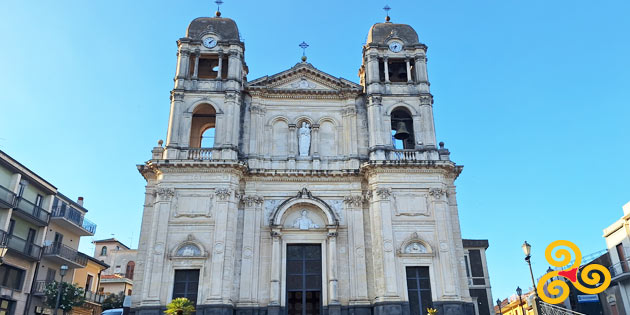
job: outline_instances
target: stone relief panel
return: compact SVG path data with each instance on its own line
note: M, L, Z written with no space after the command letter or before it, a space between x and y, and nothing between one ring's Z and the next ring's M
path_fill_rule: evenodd
M400 256L433 256L433 251L431 247L428 242L424 240L422 236L417 232L409 234L399 246L396 253ZM428 237L428 235L424 235L424 237Z
M210 193L201 191L177 191L174 201L175 207L173 214L174 218L185 217L193 218L202 217L210 218L213 205L213 201L214 195Z
M202 252L201 251L196 245L192 244L187 244L182 246L177 250L176 255L176 256L181 257L198 257L202 256Z
M278 205L282 203L283 200L276 199L273 199L269 200L264 200L264 225L268 226L271 215L273 211Z
M404 253L411 254L427 253L427 250L425 246L419 242L412 242L406 246L403 251Z
M343 206L343 200L335 199L331 200L326 200L326 203L331 207L338 217L340 225L341 224L346 224L345 220Z
M284 228L304 230L317 229L324 228L326 224L325 218L323 218L320 210L304 206L298 205L293 209L292 209L285 214L283 225Z
M400 216L430 216L430 209L429 202L427 196L409 192L410 193L397 193L393 194L393 198L395 211L395 215Z

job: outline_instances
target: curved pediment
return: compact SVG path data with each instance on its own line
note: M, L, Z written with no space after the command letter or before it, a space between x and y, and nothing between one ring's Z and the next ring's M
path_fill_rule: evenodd
M247 87L251 93L270 94L284 94L289 93L312 94L319 94L360 93L362 89L360 85L342 78L337 78L313 67L310 63L303 62L298 64L290 69L271 76L266 76L249 82Z

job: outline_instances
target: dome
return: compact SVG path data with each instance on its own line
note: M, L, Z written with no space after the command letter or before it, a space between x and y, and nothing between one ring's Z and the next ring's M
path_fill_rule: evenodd
M220 40L233 41L240 41L239 31L236 24L233 20L228 18L214 17L211 18L207 17L201 17L193 20L188 27L186 37L195 40L200 40L205 34L212 33L219 36Z
M367 41L368 45L372 43L382 45L386 44L389 40L393 38L397 38L403 41L403 44L408 45L420 44L418 40L418 36L414 29L410 26L406 24L396 24L387 22L389 23L377 23L372 26L369 31Z

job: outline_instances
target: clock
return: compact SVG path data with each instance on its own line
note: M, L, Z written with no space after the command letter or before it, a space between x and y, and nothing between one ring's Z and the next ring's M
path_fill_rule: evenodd
M401 42L395 41L394 41L389 44L389 48L391 51L396 53L401 51L403 46Z
M211 37L205 37L202 42L205 47L209 48L213 48L217 45L217 41L215 38Z

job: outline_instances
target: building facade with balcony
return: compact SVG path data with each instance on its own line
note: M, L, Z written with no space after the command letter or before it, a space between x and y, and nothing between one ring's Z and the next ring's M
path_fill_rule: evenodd
M243 44L235 21L220 16L194 19L178 43L178 59L165 148L162 141L153 149L151 160L137 167L147 182L132 301L136 314L159 314L174 297L185 297L194 301L200 314L370 314L426 314L426 307L436 307L440 314L475 315L459 222L455 182L463 168L450 160L449 151L436 141L432 101L426 69L426 50L412 26L388 22L375 24L369 29L359 72L359 84L321 71L304 59L288 70L248 81ZM487 272L471 279L486 293L489 283ZM481 293L474 301L487 303Z
M83 197L79 197L76 202L59 192L53 197L49 223L43 244L41 261L39 266L33 291L33 298L30 306L34 313L36 309L46 309L44 291L47 285L54 281L61 281L60 268L64 264L70 268L62 280L69 283L75 283L74 274L77 269L85 268L88 264L89 256L78 251L81 237L95 235L96 225L84 217L88 210L83 207ZM86 283L78 283L80 288Z
M466 267L466 276L467 274L470 295L473 300L476 315L491 315L493 310L493 302L487 263L486 256L486 251L489 246L488 240L483 240L463 239L464 256Z
M43 294L46 284L54 280L60 281L59 270L61 265L67 265L70 269L63 281L72 282L74 269L86 267L88 256L79 252L78 248L81 236L93 236L96 226L84 217L87 210L82 207L82 199L77 203L58 192L57 188L5 153L0 150L0 245L9 248L0 266L0 313L11 314L34 314L36 309L43 309Z
M92 314L94 315L102 313L102 304L105 296L99 289L102 279L102 272L110 267L110 266L102 261L88 256L87 264L86 267L79 269L75 269L73 277L73 283L80 287L84 288L85 292L84 294L85 302L82 306L73 308L72 315L79 314Z
M605 295L605 300L602 305L607 314L628 314L630 311L630 201L622 207L624 215L614 223L603 230L603 236L605 239L611 265L609 269L611 274L612 279L610 287L601 295Z
M55 187L4 152L0 151L0 245L6 246L8 249L0 267L0 313L13 314L24 314L31 295L32 286L43 250L43 246L50 217L52 202L57 191Z

